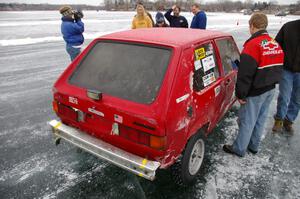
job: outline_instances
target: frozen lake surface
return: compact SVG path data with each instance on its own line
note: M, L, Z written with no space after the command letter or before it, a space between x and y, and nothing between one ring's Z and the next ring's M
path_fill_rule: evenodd
M52 95L51 88L54 82L69 64L69 58L65 51L65 46L60 33L60 16L58 11L44 12L0 12L0 142L0 198L139 198L207 198L276 198L293 199L300 198L300 115L295 123L295 134L292 138L282 134L273 135L271 131L276 104L276 98L272 101L260 153L256 155L247 154L243 159L226 154L222 150L223 144L232 142L237 132L237 115L238 105L231 110L224 119L207 139L206 158L199 177L195 185L188 188L177 187L173 182L168 171L160 171L155 181L151 182L135 176L86 153L77 153L75 147L65 142L56 147L46 122L55 117L51 108ZM94 38L104 34L130 28L131 20L135 13L131 12L96 12L90 11L85 13L85 46ZM241 49L243 42L249 37L248 28L249 17L241 14L215 13L208 13L208 29L220 30L232 34ZM269 16L269 32L273 37L285 22L299 18L294 16L279 17ZM192 18L191 13L182 13L190 22Z

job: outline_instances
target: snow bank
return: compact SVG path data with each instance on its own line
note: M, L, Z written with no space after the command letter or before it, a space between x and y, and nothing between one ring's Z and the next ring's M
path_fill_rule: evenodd
M52 42L63 41L63 40L62 36L52 36L50 37L33 38L29 37L20 39L18 39L0 40L0 46L14 46L25 45L43 43L48 42ZM103 35L108 34L113 32L115 31L109 31L105 32L99 32L91 34L92 33L84 33L84 38L87 39L94 39Z

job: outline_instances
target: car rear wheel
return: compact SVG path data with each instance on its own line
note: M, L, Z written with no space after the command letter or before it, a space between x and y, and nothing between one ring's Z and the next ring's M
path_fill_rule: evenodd
M171 166L171 172L176 184L181 185L187 185L193 183L196 178L196 177L199 172L204 158L205 146L204 139L201 138L205 137L203 135L203 131L200 131L189 139L189 140L184 151L183 152L181 157L175 164Z

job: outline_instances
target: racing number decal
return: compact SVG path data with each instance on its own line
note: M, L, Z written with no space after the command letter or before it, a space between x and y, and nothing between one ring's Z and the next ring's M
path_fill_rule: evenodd
M202 46L202 48L196 49L195 52L196 60L199 60L205 58L206 54L205 50Z

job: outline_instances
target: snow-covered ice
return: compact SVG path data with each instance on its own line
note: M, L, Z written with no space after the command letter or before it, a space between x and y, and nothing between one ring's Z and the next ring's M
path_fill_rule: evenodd
M151 182L137 177L84 152L78 154L75 147L63 142L60 146L55 147L51 133L47 127L46 122L55 117L52 111L51 105L52 95L51 88L54 82L69 63L69 58L65 51L65 45L61 37L60 28L60 14L56 11L44 11L42 12L0 12L0 142L0 198L126 198L247 198L285 198L289 199L300 198L300 173L299 169L300 161L300 118L295 122L296 134L292 137L271 134L272 118L276 105L276 98L272 102L260 152L256 155L247 154L245 158L240 158L225 154L222 150L222 145L233 141L237 132L237 116L238 104L233 108L220 123L206 141L206 157L196 184L187 188L177 187L171 180L169 171L158 171L157 181ZM84 18L86 45L94 38L112 32L129 29L134 12L105 12L87 11ZM208 13L208 29L224 31L233 35L240 49L244 41L249 37L248 26L249 17L241 14L215 13ZM277 17L269 15L269 29L270 35L275 36L278 30L285 22L299 18L295 16ZM183 13L190 23L192 17L192 13ZM177 127L181 128L187 121L183 121Z

